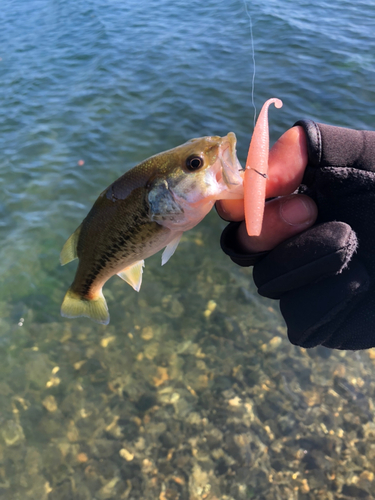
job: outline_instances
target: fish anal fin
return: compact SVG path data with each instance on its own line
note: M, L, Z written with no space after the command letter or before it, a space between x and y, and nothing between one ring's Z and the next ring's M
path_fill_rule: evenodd
M97 298L93 299L87 299L74 292L70 287L64 298L61 308L61 315L68 318L87 317L99 323L107 325L110 319L106 301L101 290Z
M144 264L144 260L141 260L128 267L121 271L122 272L117 273L119 277L125 281L131 286L132 286L135 291L139 292L142 282L142 276Z
M163 252L162 257L162 266L167 263L174 253L179 243L183 233L183 231L177 233L176 234L173 240L168 244Z
M81 230L81 224L72 235L68 239L64 245L61 252L60 257L60 262L62 266L78 258L77 253L77 245L79 237Z

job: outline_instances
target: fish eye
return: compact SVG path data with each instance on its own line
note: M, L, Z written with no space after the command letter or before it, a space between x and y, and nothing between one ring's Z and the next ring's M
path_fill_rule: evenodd
M203 166L204 162L204 161L200 156L194 155L192 155L188 157L186 161L186 166L189 171L194 171L198 170Z

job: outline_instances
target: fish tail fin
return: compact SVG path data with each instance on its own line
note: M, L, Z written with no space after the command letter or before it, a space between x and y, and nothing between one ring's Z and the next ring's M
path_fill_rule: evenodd
M110 319L107 304L101 289L99 296L93 299L88 299L83 297L69 288L64 298L61 308L61 315L68 318L87 317L99 323L107 325Z

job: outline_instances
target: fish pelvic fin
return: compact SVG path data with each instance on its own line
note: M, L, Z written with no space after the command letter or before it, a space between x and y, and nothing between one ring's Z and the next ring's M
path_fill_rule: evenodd
M126 282L131 286L132 286L135 291L139 292L142 282L142 276L144 264L144 260L141 260L126 268L119 272L118 276Z
M167 245L162 255L162 266L167 263L174 253L178 245L183 234L183 232L177 232L173 240Z
M81 224L72 235L68 239L64 245L61 252L60 257L60 262L62 266L78 258L77 251L77 245L79 237L81 230Z
M64 298L61 308L61 316L68 318L87 317L101 324L107 325L110 320L107 303L101 290L98 297L94 299L87 299L81 296L70 288L69 288Z

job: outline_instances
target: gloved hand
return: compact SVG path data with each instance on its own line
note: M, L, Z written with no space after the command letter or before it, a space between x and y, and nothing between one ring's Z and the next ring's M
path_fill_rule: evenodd
M308 163L299 192L309 195L318 205L318 220L314 226L276 246L272 251L246 255L233 249L230 243L239 223L231 223L222 234L222 247L239 265L254 265L253 277L261 295L280 300L280 307L288 328L288 335L291 343L305 347L311 347L321 344L327 347L342 349L363 349L375 346L375 132L359 131L319 124L311 121L302 121L295 124L302 126L307 136L308 154Z

